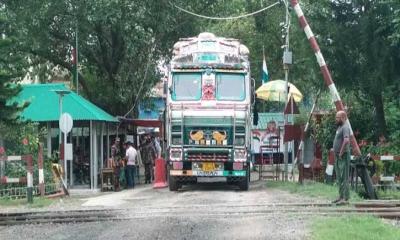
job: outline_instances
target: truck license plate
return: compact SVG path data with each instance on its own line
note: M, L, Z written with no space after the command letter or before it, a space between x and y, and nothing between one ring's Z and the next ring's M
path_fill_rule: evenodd
M226 182L227 178L225 177L198 177L197 180L198 183L203 183L220 182Z
M207 172L210 171L214 171L215 169L215 163L209 162L205 162L207 163L203 163L202 166L202 170Z

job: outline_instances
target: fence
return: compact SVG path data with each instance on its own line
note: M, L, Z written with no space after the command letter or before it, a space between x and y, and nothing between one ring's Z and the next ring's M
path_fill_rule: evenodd
M12 188L0 189L0 199L18 199L25 198L27 195L27 187L10 187ZM46 184L44 187L44 194L47 195L58 193L60 191L61 185L58 183L52 183L50 184ZM33 191L33 196L36 196L41 195L41 191L39 185L34 185L33 188L32 193Z
M1 184L18 183L27 183L26 192L26 196L29 203L33 203L33 160L32 155L15 156L11 156L1 155L0 157L0 161L10 162L17 161L25 161L26 163L26 169L27 173L26 178L22 177L18 178L6 176L1 177L0 185Z
M383 161L381 162L388 161L400 161L400 156L388 155L383 155L381 156L377 155L372 155L371 158L372 159L375 161ZM377 176L379 177L379 181L384 182L395 182L395 178L394 176L390 176L380 175L382 176Z

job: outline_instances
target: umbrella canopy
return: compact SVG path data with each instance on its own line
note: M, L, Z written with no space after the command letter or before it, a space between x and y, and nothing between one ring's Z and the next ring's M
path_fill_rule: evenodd
M273 80L275 81L270 81L262 85L256 90L257 98L262 99L268 101L275 101L286 102L285 99L285 92L286 82L282 80ZM302 100L303 96L301 92L297 89L295 85L288 83L289 87L289 98L291 94L296 102L300 102Z

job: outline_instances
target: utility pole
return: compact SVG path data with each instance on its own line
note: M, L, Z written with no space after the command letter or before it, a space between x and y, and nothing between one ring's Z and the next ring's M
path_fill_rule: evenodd
M54 90L54 92L58 94L59 98L59 120L61 117L63 112L62 107L63 109L63 97L66 95L71 93L71 91L70 90L66 90L61 89L57 90ZM64 139L63 150L64 154L63 158L64 164L63 163L64 169L64 180L66 185L67 181L66 183L67 176L67 166L65 156L65 146L67 137L67 133L64 133ZM60 160L61 158L61 152L62 134L61 127L59 124L59 144Z
M286 95L285 101L286 105L288 104L289 88L288 90L289 84L288 85L289 71L289 67L292 63L292 53L289 49L289 40L290 24L289 5L287 0L285 0L286 15L285 24L283 30L285 41L283 57L283 66L285 73L285 81L286 85L285 90L285 97ZM288 181L288 141L284 142L284 181ZM284 113L284 127L288 124L288 115ZM286 129L284 128L284 137L286 134Z

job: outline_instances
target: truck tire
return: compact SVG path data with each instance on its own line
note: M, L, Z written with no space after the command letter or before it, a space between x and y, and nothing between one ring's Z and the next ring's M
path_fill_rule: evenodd
M169 190L172 191L177 191L179 187L179 185L176 179L176 177L170 176L168 173L169 180L168 178L169 184L168 182L169 186Z
M246 172L246 176L240 181L238 185L240 189L240 190L244 191L248 191L249 187L250 177L250 173L249 168Z

